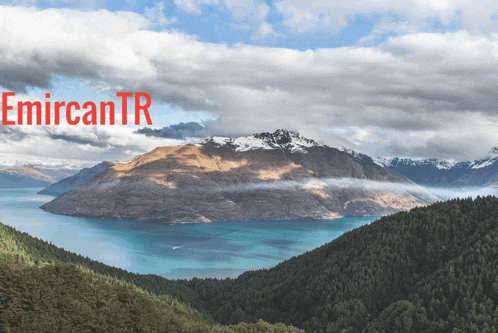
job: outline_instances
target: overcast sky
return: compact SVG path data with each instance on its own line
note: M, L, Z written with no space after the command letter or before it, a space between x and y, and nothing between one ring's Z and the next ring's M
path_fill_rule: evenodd
M52 100L111 101L116 91L146 91L153 97L151 115L154 129L169 128L156 133L171 133L174 124L196 122L205 127L200 131L181 131L168 138L135 132L142 126L68 126L0 126L0 165L30 162L83 165L104 160L126 160L158 146L197 141L208 135L242 135L285 128L336 147L346 146L373 156L432 157L461 160L486 156L498 142L498 4L494 1L474 1L380 0L374 1L284 0L280 1L224 0L120 1L90 0L0 1L0 83L2 92L14 91L18 100L45 100L44 93L51 92Z

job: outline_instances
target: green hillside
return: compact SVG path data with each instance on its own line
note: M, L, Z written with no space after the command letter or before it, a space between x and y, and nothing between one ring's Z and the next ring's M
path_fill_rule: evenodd
M271 269L245 273L236 279L223 281L195 279L185 284L196 291L216 321L223 323L250 321L261 318L270 322L291 323L310 332L495 332L498 324L498 200L495 196L475 199L454 200L389 216L345 234L332 242L312 251L284 262Z
M128 282L106 275L97 273L87 267L94 265L102 271L117 272L121 271L67 252L4 225L0 225L0 332L193 332L283 332L302 332L301 330L281 324L271 325L262 321L251 324L241 323L230 326L221 326L175 298L167 295L156 296ZM134 275L121 270L123 276L132 277ZM72 260L80 265L70 264Z

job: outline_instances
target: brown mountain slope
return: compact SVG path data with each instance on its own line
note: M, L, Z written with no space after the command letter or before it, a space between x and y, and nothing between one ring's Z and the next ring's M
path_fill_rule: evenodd
M435 202L436 198L401 175L339 150L315 143L298 146L275 142L276 131L271 138L251 139L250 145L234 141L221 142L208 139L203 145L190 145L161 147L141 156L126 164L117 165L98 175L86 183L46 204L42 208L53 213L82 216L140 220L170 223L179 222L193 222L314 218L330 218L342 216L382 215ZM280 132L297 142L295 138L302 140L296 133ZM252 147L254 139L260 146Z

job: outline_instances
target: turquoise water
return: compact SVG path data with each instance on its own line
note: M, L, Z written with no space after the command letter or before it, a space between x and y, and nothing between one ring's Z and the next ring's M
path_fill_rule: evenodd
M54 197L35 194L41 189L0 189L0 221L35 237L50 241L55 245L116 267L143 274L157 274L170 279L200 277L214 277L221 278L238 276L242 271L271 267L282 261L315 248L336 238L347 231L373 221L376 217L360 217L329 220L252 221L248 222L221 222L202 224L184 224L166 225L141 222L73 217L51 214L38 208Z

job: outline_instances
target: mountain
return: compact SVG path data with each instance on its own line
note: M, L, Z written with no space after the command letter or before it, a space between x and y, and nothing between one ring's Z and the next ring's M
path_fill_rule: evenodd
M54 182L56 182L70 176L74 175L80 168L71 165L71 166L60 165L56 166L51 166L40 164L42 163L33 164L29 164L25 166L27 166L38 171L39 172L52 178Z
M492 158L485 158L472 161L457 162L434 159L416 160L404 158L379 158L375 160L377 164L388 168L404 175L420 185L456 187L478 187L489 186L498 180L498 157Z
M119 219L131 219L169 223L188 222L297 219L368 215L383 215L432 203L438 199L400 174L377 165L370 159L359 158L285 130L279 130L273 133L262 133L234 139L223 137L212 137L205 140L202 144L160 147L127 163L116 165L100 173L78 188L68 192L41 207L49 212L61 214Z
M124 280L115 277L118 274L136 279L139 284L141 280L159 282L163 285L171 285L172 282L152 275L143 276L134 274L105 265L66 251L0 223L0 331L5 332L163 332L193 333L202 332L234 333L259 332L304 333L300 329L279 324L274 325L261 321L252 324L240 323L236 325L224 326L215 323L210 317L195 310L191 306L164 292L158 297L148 290L138 287L132 279ZM185 296L193 292L179 285L176 290Z
M0 171L0 188L17 188L40 187L44 187L49 185L55 181L54 177L46 174L34 168L28 166L24 166L19 169L11 169Z
M114 163L108 161L104 161L90 168L85 168L81 170L76 174L69 177L63 179L57 182L38 192L40 194L58 196L75 188L81 185L89 180L99 173L114 165Z

